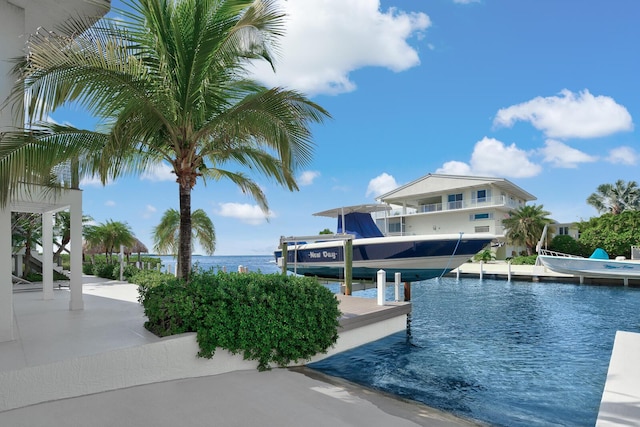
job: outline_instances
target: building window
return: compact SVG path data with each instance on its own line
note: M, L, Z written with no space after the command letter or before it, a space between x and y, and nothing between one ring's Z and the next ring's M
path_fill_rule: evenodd
M476 226L475 228L475 232L478 233L487 233L490 231L490 227L488 226Z
M486 190L478 190L477 193L477 201L480 202L486 202L487 192Z
M471 221L484 220L489 219L493 219L494 216L493 213L479 213L475 214L470 214L469 216L469 220Z
M462 197L463 197L462 193L458 193L460 194L452 194L448 195L448 208L451 209L461 209L462 207Z
M390 220L388 224L388 232L391 234L402 234L402 223L401 221L396 219L397 220Z
M562 227L558 227L558 234L561 235L569 235L569 227L564 226Z

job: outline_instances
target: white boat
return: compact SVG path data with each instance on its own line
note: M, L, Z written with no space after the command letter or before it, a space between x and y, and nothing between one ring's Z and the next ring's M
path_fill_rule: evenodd
M487 246L496 237L488 233L420 235L402 236L384 236L375 224L371 216L372 212L391 209L386 205L375 204L351 206L320 212L313 215L333 217L338 219L337 233L332 235L309 236L281 238L281 244L287 241L287 270L303 275L332 279L344 279L345 255L345 241L352 240L352 276L354 280L375 281L378 269L385 270L388 281L393 281L396 273L400 272L402 281L406 282L419 281L441 276L458 267ZM278 250L274 253L279 266L283 263L282 250ZM344 231L341 224L346 224Z
M592 257L587 258L578 256L565 254L541 249L537 258L543 266L555 272L587 277L595 277L610 278L614 277L623 278L640 278L640 261L636 260L630 260L623 257L619 257L615 259L604 258ZM594 252L606 252L600 249Z
M545 224L541 238L537 245L536 250L538 255L536 263L541 264L548 269L560 273L586 277L613 278L640 278L640 260L630 259L620 256L610 260L609 254L603 248L597 248L589 258L552 251L541 248L546 235L547 227Z

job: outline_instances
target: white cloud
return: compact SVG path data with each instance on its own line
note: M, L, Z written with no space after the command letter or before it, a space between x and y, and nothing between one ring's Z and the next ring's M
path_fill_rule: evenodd
M615 164L631 165L632 166L638 164L638 154L633 148L626 146L623 146L610 150L609 155L606 159L609 162Z
M100 178L96 176L92 176L94 177L83 177L80 181L80 187L86 187L90 186L97 187L102 187L103 185L101 182ZM105 186L113 184L113 181L107 181L105 185Z
M544 161L551 163L556 167L563 168L576 168L579 163L593 162L597 161L597 157L589 155L583 152L573 148L561 142L553 140L547 140L544 147L540 150L544 157Z
M376 197L380 195L384 194L397 188L399 186L396 182L394 177L386 173L382 173L382 174L370 180L366 193L366 196L372 196Z
M634 130L631 116L626 108L616 103L611 97L603 96L593 96L587 89L577 94L565 89L560 92L560 96L544 97L537 97L529 101L499 110L494 120L494 126L511 127L517 121L528 121L537 129L543 131L546 136L553 138L592 138L606 136L617 132Z
M245 223L252 225L258 225L264 223L267 219L275 217L275 214L270 210L265 216L265 214L258 205L234 203L220 203L219 206L220 207L216 214L226 217L235 218Z
M350 80L349 74L358 69L369 66L385 67L397 73L420 64L417 50L406 41L415 36L419 39L432 22L425 13L406 12L393 8L381 12L379 0L280 0L280 6L287 15L286 34L280 39L275 74L264 61L255 63L254 77L270 86L282 86L297 89L311 96L318 94L338 94L355 90L355 83Z
M104 205L110 207L112 207L116 206L116 202L112 200L109 200L105 201Z
M541 166L534 163L529 160L530 154L518 148L513 144L507 146L503 143L493 138L484 137L482 140L477 142L474 148L469 164L457 161L446 162L442 167L436 170L436 173L440 173L470 175L512 178L522 178L535 176L541 172Z
M142 215L143 218L147 219L151 217L157 210L158 209L154 206L149 204L145 206L145 209Z
M468 164L463 162L457 161L450 161L444 163L442 167L437 169L435 172L437 174L460 175L473 175L471 168Z
M320 176L320 172L316 171L305 171L298 177L298 181L301 186L304 186L311 185L315 179L316 178Z
M161 163L151 167L141 175L140 180L147 180L156 182L161 181L175 181L176 177L173 171L172 167L165 163Z

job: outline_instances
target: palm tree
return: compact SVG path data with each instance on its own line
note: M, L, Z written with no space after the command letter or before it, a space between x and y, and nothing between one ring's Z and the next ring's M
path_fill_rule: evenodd
M330 114L297 91L265 87L247 78L247 70L252 60L265 60L273 67L272 53L283 30L285 17L271 0L125 0L128 10L119 10L119 18L103 19L85 31L78 30L88 26L83 17L68 23L56 33L48 32L32 36L26 46L28 55L14 67L18 77L10 101L18 107L26 94L28 129L20 133L6 133L0 145L0 201L6 203L9 193L26 180L51 180L51 168L62 163L76 165L81 175L98 175L103 182L127 174L137 174L163 163L171 164L179 189L180 233L178 249L179 276L188 278L191 267L191 191L201 177L203 181L231 180L268 212L267 199L254 177L260 174L293 191L298 189L294 172L311 161L313 149L310 125L324 120ZM43 121L50 112L69 102L74 102L102 120L96 132Z
M32 252L37 246L42 244L42 215L37 213L12 212L12 245L14 250L25 248L23 278L27 278L31 272L31 266Z
M121 245L126 246L131 245L135 242L135 237L127 223L110 220L95 226L87 226L85 233L85 238L90 247L98 248L102 248L109 263L113 260L111 258L113 253L119 251Z
M502 220L502 224L506 229L506 236L508 240L517 245L526 246L527 254L531 255L536 245L539 240L545 225L554 222L549 218L546 217L551 214L544 210L542 205L524 205L514 211L509 211L509 217Z
M626 184L624 180L618 180L613 184L602 184L597 187L597 191L591 194L587 199L587 203L593 206L600 213L604 213L608 212L617 215L626 210L640 210L640 189L636 181L630 181Z
M66 246L70 243L71 237L71 220L69 211L60 211L55 214L54 219L54 234L61 239L59 243L56 238L54 243L59 247L53 255L54 259L59 261L61 253L66 250ZM84 224L93 220L89 215L82 215L82 223Z
M176 209L168 209L163 215L160 222L153 230L154 250L160 254L177 254L179 246L180 214ZM215 248L215 230L212 222L203 209L198 209L191 213L193 235L191 240L197 240L208 255L213 255Z

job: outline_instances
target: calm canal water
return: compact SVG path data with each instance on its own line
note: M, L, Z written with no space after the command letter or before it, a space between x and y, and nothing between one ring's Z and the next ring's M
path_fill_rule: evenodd
M442 278L412 284L413 309L410 340L404 332L311 365L314 369L417 401L465 417L483 421L496 426L594 426L596 419L616 330L640 332L640 289L631 288L490 280Z
M640 289L604 286L591 286L544 282L539 283L515 281L442 278L412 284L413 309L410 338L403 332L311 365L314 369L404 397L465 417L483 421L495 426L594 426L596 419L616 330L640 332ZM237 271L237 265L249 266L249 271L278 272L271 256L223 257L194 258L204 268L226 266L228 271ZM353 295L376 297L373 289ZM392 286L388 291L388 300L394 299ZM338 286L330 286L336 293Z

